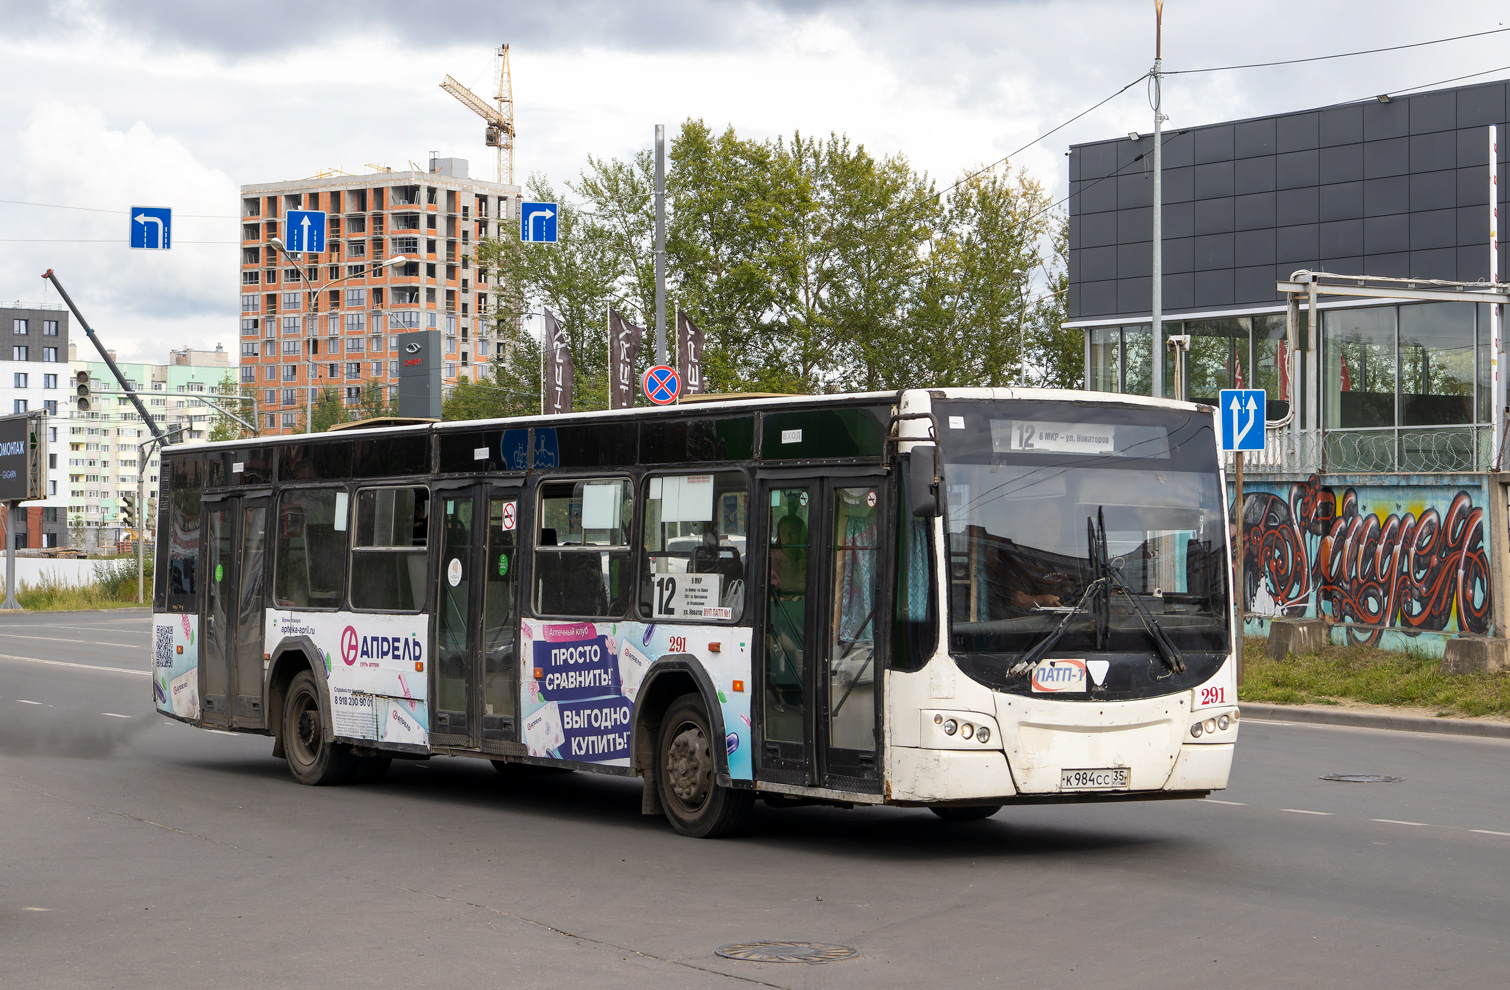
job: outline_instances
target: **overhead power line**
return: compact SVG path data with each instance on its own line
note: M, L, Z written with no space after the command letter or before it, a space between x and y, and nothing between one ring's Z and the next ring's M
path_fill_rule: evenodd
M1060 130L1078 120L1114 99L1148 77L1148 73L1144 73L1115 92L1083 111L1057 125L1051 129L1040 134L1031 141L987 166L963 177L942 191L940 195L947 194L962 184L986 173Z
M1415 48L1492 35L1510 31L1510 26L1445 38L1365 50L1267 62L1178 70L1163 70L1163 75L1193 74L1299 64L1411 49Z
M0 243L100 243L117 244L121 243L121 238L95 238L91 239L73 238L0 238ZM177 238L172 238L172 244L223 244L230 245L239 244L239 241L206 240L189 240Z
M130 210L110 209L30 202L5 199L0 199L0 204L18 205L45 208L106 213L125 215L129 214ZM226 219L240 220L242 217L231 215L204 215L179 213L178 217L185 218Z

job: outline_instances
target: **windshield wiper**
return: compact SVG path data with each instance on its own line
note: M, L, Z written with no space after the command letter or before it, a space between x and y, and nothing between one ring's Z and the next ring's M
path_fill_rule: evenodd
M1065 613L1057 626L1042 638L1010 669L1008 673L1021 673L1039 662L1043 657L1061 638L1072 618L1086 611L1086 607L1093 597L1099 594L1105 603L1107 585L1104 578L1097 578L1090 583L1079 602Z
M1138 594L1125 583L1117 569L1112 567L1107 553L1105 539L1104 507L1098 507L1096 526L1099 539L1093 534L1091 544L1100 557L1099 568L1103 579L1107 582L1105 596L1107 622L1109 623L1110 591L1113 586L1121 590L1131 603L1143 626L1155 643L1157 651L1167 667L1174 673L1183 673L1186 669L1180 652L1171 641L1156 619L1146 608Z
M1008 673L1020 673L1037 664L1060 639L1074 616L1085 613L1092 600L1099 595L1101 608L1097 611L1095 621L1097 650L1105 650L1109 625L1109 590L1107 568L1104 564L1104 546L1099 554L1096 530L1088 516L1087 521L1088 557L1091 579L1078 603L1067 611L1057 626L1033 645L1011 669Z

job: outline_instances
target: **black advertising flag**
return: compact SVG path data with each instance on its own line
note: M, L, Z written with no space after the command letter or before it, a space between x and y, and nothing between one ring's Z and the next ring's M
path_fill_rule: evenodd
M678 367L682 380L682 395L690 395L703 394L705 387L701 366L704 340L704 332L694 324L684 312L677 311L677 341Z
M545 379L543 383L544 413L548 415L568 413L572 408L573 361L566 331L549 309L544 309L545 344Z
M609 311L610 383L610 409L633 408L637 386L635 370L645 333L644 329L631 323L611 307Z

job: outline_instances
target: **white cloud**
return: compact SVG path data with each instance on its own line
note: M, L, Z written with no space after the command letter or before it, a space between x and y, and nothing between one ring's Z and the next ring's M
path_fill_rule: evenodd
M422 162L430 150L470 159L476 176L493 174L480 121L437 87L447 72L490 97L491 51L498 41L511 41L518 113L518 175L543 172L559 189L593 155L625 158L650 145L654 125L698 117L750 137L841 132L878 155L900 152L944 187L968 169L995 161L1137 77L1152 61L1152 4L1144 0L1052 0L1011 2L756 0L734 4L676 0L637 6L578 0L501 14L495 0L457 0L455 17L416 24L413 5L392 0L315 5L269 0L262 23L297 26L252 37L233 9L182 0L77 0L43 7L25 0L0 0L0 55L9 83L0 94L0 135L18 154L0 160L0 197L122 210L154 200L177 211L179 246L165 257L127 251L125 217L0 205L0 238L38 236L115 238L111 244L0 244L0 298L37 298L40 272L51 265L120 352L162 360L169 346L237 341L236 246L188 245L187 240L236 240L235 221L190 221L185 213L234 215L238 185L307 176L325 168ZM1165 13L1165 67L1172 70L1355 50L1495 28L1504 8L1487 0L1461 0L1450 19L1414 0L1339 0L1310 6L1298 31L1292 6L1273 1L1241 5L1169 1ZM1170 77L1164 103L1175 128L1326 104L1501 66L1508 34L1400 52L1280 68ZM1056 197L1066 190L1066 146L1149 128L1151 114L1141 85L1018 156Z
M225 173L206 167L178 140L157 135L140 120L125 129L114 129L96 107L48 102L37 105L16 137L4 185L8 199L37 203L91 206L118 213L6 206L5 242L0 244L0 269L11 273L4 287L24 300L57 302L49 283L15 278L17 273L36 276L51 267L102 339L124 359L165 361L169 346L212 347L216 341L233 348L238 330L236 293L237 261L236 185ZM163 252L131 250L127 242L130 206L172 206L175 215L173 248Z

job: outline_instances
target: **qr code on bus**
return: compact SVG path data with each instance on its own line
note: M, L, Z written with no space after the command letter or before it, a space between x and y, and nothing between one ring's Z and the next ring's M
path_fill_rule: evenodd
M171 669L173 665L174 652L173 635L173 627L169 625L161 625L154 628L155 640L154 647L155 667L162 669Z

